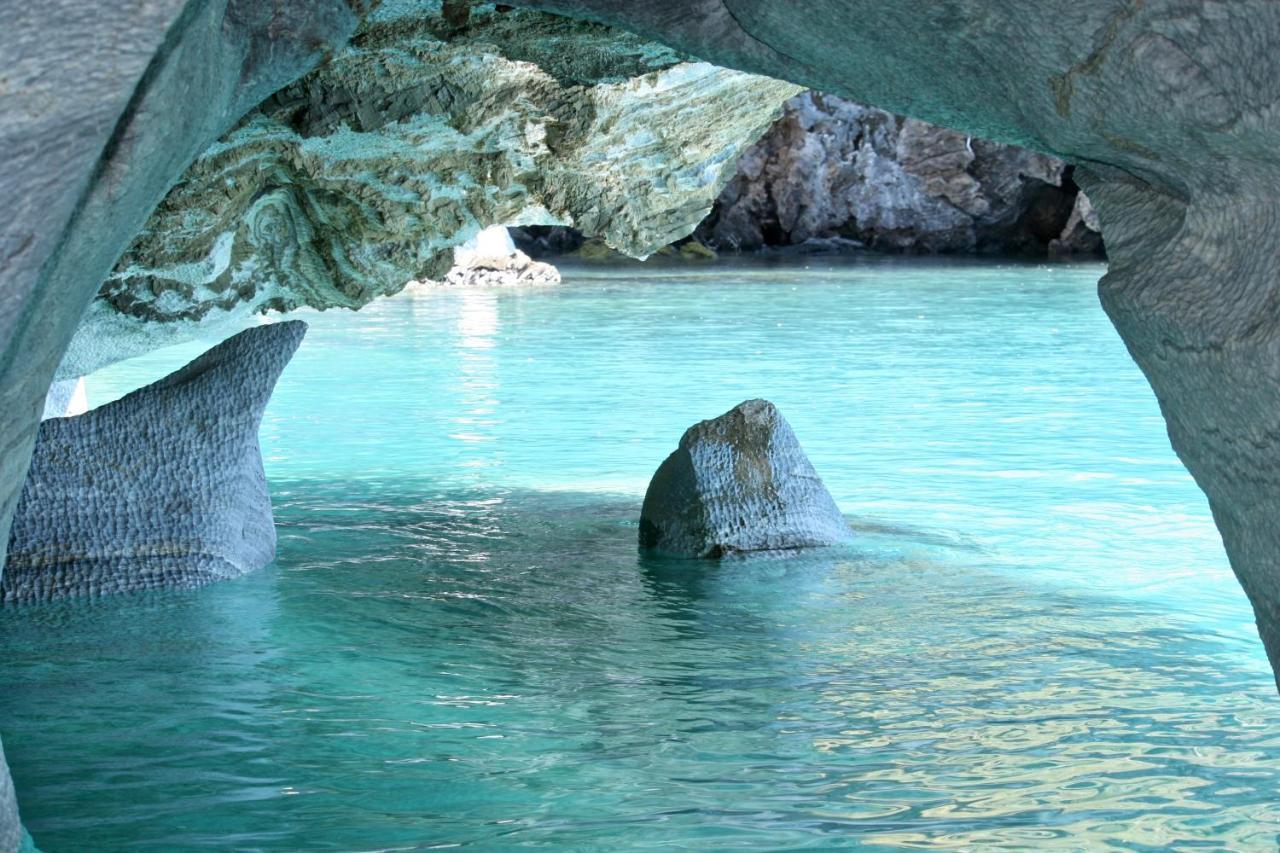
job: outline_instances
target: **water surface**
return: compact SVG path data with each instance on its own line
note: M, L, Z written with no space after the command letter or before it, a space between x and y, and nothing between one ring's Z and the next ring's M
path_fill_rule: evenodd
M1154 399L1096 304L1097 267L813 261L808 264L570 268L563 287L524 291L450 290L387 300L358 313L320 313L268 410L262 438L282 536L278 562L253 576L198 591L7 611L0 621L0 719L26 822L43 849L416 849L429 846L616 848L964 847L1273 848L1280 833L1280 708L1246 601L1233 582L1203 498L1170 451ZM695 564L644 559L635 552L636 516L647 479L689 424L757 395L777 402L860 536L854 547L785 558ZM95 404L160 376L202 350L197 344L116 366L89 381Z

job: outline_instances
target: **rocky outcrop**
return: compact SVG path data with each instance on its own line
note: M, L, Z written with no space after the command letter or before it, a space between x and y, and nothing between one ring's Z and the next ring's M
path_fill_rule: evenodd
M1064 235L1078 194L1067 165L1058 158L982 139L869 107L833 95L810 91L792 98L771 130L739 158L737 173L721 193L711 214L698 229L700 239L719 249L746 250L826 241L835 246L918 253L1045 254L1052 243L1057 255L1100 249L1100 243L1072 230Z
M501 287L558 284L561 280L559 272L552 264L534 260L518 249L508 254L471 257L465 264L455 265L446 275L443 282L447 285L466 286Z
M1101 234L1101 224L1095 209L1083 191L1077 193L1073 208L1058 237L1051 241L1048 247L1049 253L1052 257L1102 255L1104 250Z
M365 20L351 45L322 67L259 106L188 169L107 278L63 361L60 377L82 376L112 360L208 332L208 327L242 327L257 313L307 306L356 308L419 279L443 279L452 264L453 249L487 226L536 223L570 224L629 254L644 255L692 231L709 209L739 150L764 131L796 86L685 60L679 54L610 28L534 13L480 6L447 20L433 4L383 3ZM510 264L476 273L493 280L511 274Z
M501 287L558 284L561 280L559 271L551 264L534 260L515 247L507 228L500 226L488 227L454 250L453 266L443 279L443 284L457 286Z
M234 336L162 380L78 417L49 419L41 423L30 471L14 518L0 594L5 602L45 601L151 589L189 587L254 571L274 558L276 535L258 441L259 422L277 379L304 336L306 324L292 321L260 326Z
M700 422L686 431L677 448L659 467L648 488L642 508L639 538L641 548L665 556L696 558L719 557L739 553L831 545L851 540L852 534L836 504L802 450L788 423L770 401L749 399L717 418Z
M0 43L0 194L7 202L0 224L0 551L8 540L9 526L28 465L43 404L56 368L93 295L154 208L200 150L222 134L251 107L307 71L349 39L362 13L362 3L345 0L281 0L268 4L236 0L81 3L77 0L55 0L38 4L7 3Z

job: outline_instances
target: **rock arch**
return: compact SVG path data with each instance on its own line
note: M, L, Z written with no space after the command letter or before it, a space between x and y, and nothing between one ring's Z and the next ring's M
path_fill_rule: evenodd
M1280 5L1268 0L942 0L925 4L895 0L809 0L800 7L770 0L525 0L530 7L612 23L718 64L798 82L951 127L1056 154L1074 163L1100 213L1112 268L1099 287L1103 304L1159 397L1174 447L1208 496L1235 571L1253 603L1273 667L1280 669L1280 304ZM148 216L196 155L255 104L287 85L345 44L372 4L363 0L159 0L151 3L0 0L6 26L0 48L0 187L9 212L0 228L0 549L25 475L46 390L84 309ZM11 786L0 761L0 848L17 846L20 833Z

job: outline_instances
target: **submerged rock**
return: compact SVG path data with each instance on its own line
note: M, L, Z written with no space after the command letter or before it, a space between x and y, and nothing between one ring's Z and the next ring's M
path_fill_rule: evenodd
M276 536L258 439L261 417L276 382L306 332L306 323L292 321L255 327L230 338L164 379L81 416L46 420L40 426L32 462L14 518L0 594L5 602L43 601L150 589L190 587L243 574L267 564L275 556Z
M640 522L640 547L665 555L696 558L718 557L733 553L830 545L851 540L852 534L836 504L802 450L789 425L771 402L757 399L744 402L719 417L696 424L685 432L677 449L658 468L645 495Z

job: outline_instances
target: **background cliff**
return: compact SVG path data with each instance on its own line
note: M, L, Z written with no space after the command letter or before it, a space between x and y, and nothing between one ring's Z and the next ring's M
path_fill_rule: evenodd
M748 251L791 246L840 251L870 250L922 254L952 253L1041 257L1103 255L1096 215L1072 178L1073 167L1054 157L975 137L813 90L793 96L767 133L738 157L735 175L717 197L713 210L696 230L697 241L718 251ZM565 229L535 228L517 234L527 252L551 255L576 250L584 241Z

